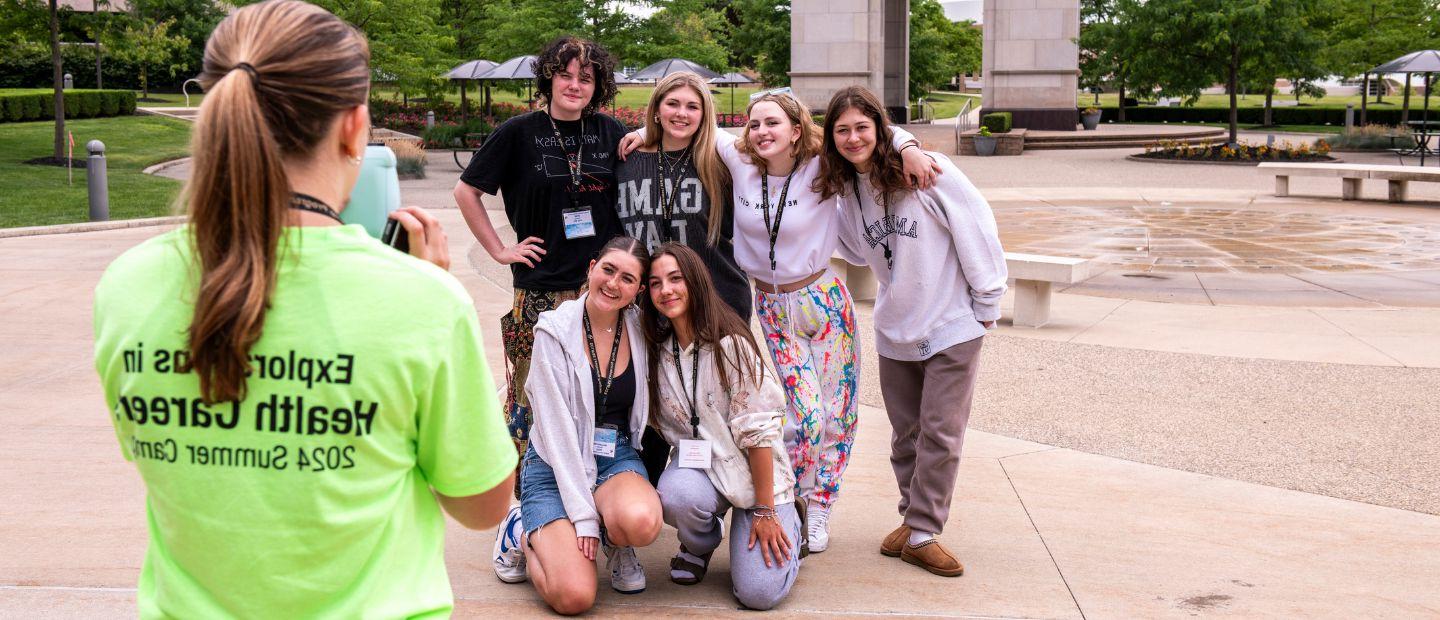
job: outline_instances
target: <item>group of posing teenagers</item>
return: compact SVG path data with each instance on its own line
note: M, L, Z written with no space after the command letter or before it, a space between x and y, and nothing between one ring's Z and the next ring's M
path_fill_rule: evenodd
M369 130L369 48L362 35L324 10L298 0L270 0L236 10L211 34L200 79L207 92L192 139L193 174L184 192L188 223L128 250L108 268L95 292L96 362L120 445L146 482L150 540L137 597L142 617L303 615L405 617L448 614L454 603L445 571L442 510L470 529L498 528L492 561L503 582L530 581L551 610L570 615L593 607L598 588L594 561L606 555L612 588L630 594L647 588L635 548L654 543L664 522L676 528L680 544L668 573L675 584L700 584L726 531L734 595L746 607L769 610L789 595L804 556L829 547L829 519L855 439L860 358L855 310L844 282L827 268L832 255L872 268L880 286L873 317L902 523L881 540L880 551L938 575L959 576L964 567L937 539L947 521L984 334L998 318L1007 275L994 220L986 201L945 156L923 152L910 134L890 124L877 97L860 86L843 89L829 102L822 130L788 91L752 97L742 137L721 131L707 84L693 73L674 73L656 83L642 130L631 133L600 109L616 95L613 57L594 42L566 36L547 45L533 65L544 109L512 118L495 130L464 172L453 194L470 229L493 260L512 267L514 303L500 321L507 367L502 416L486 366L472 300L451 274L445 233L431 213L409 206L392 215L409 235L409 257L338 221L355 183ZM500 195L518 243L502 242L480 202L483 194ZM345 372L297 378L295 359ZM174 368L148 365L150 351L176 352ZM763 348L749 326L753 314L762 328Z
M662 521L676 527L681 546L670 562L670 580L689 585L703 580L729 515L730 570L737 599L748 608L769 609L785 598L798 573L801 554L823 552L829 545L828 523L853 446L858 414L859 351L855 308L843 280L828 269L832 254L873 269L880 285L875 318L882 387L894 431L891 460L900 484L902 524L882 540L881 551L946 577L962 574L962 564L936 538L947 520L984 331L996 321L1007 280L1003 255L989 205L945 156L925 154L910 134L890 124L876 95L861 87L844 88L831 99L822 130L789 89L753 96L741 138L719 129L708 85L695 73L674 73L656 82L642 128L631 134L599 109L614 97L613 60L601 45L566 36L544 48L534 65L544 109L511 119L496 129L469 164L453 192L470 228L493 259L513 268L515 303L501 321L508 364L505 418L521 457L517 505L498 530L494 550L495 573L508 583L530 580L551 608L566 614L590 609L597 589L591 563L603 547L614 590L643 592L647 580L633 549L656 541ZM503 244L480 203L482 194L500 195L518 243ZM770 365L748 327L753 309L762 331Z

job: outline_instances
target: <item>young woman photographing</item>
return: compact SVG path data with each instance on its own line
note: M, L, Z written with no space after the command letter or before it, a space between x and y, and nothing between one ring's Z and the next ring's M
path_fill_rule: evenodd
M542 598L558 614L579 614L593 607L597 587L593 562L603 544L613 589L630 595L646 589L646 577L632 547L645 546L657 539L661 525L661 505L638 453L649 412L649 385L645 343L634 302L641 289L648 254L638 240L618 236L604 246L588 268L586 293L540 316L535 329L535 352L525 389L536 411L532 435L521 472L521 506L529 577Z
M810 552L824 552L829 542L828 516L838 495L854 437L858 408L858 356L852 300L842 280L827 269L838 242L836 204L811 188L820 170L821 133L804 104L787 92L771 92L753 98L747 110L749 121L740 140L727 132L717 132L717 149L731 176L736 260L754 278L756 313L788 401L787 439L799 497L806 498L807 543ZM908 132L895 131L895 147L906 159L906 172L922 185L930 183L936 169ZM622 144L622 152L645 137L633 131Z
M500 318L505 357L509 365L504 414L518 453L525 453L532 417L524 389L530 365L534 326L540 314L578 296L585 287L588 262L606 242L621 231L616 215L615 148L626 129L616 119L597 111L616 94L613 57L599 44L574 37L561 37L548 44L533 63L538 97L544 102L544 109L514 117L501 124L473 157L452 193L472 233L495 262L510 266L514 291L512 309ZM524 556L517 542L524 528L516 506L497 533L492 557L496 575L503 581L514 584L525 580ZM480 200L483 194L503 195L506 217L519 242L513 245L503 245Z
M714 124L715 107L707 84L696 73L677 72L660 79L652 93L645 122L647 140L625 159L616 172L619 191L617 211L627 234L643 241L652 253L665 243L677 242L695 251L707 267L720 297L747 322L753 309L748 276L737 264L734 253L729 174L716 149L717 134L724 133Z
M729 556L733 590L738 601L750 609L767 610L784 600L798 575L801 522L792 498L794 481L782 436L785 404L780 386L767 367L746 323L720 300L699 255L678 243L667 243L653 256L648 274L649 298L644 319L647 338L656 348L654 363L658 397L657 422L667 441L678 447L658 486L666 522L676 527L682 547L671 562L671 580L684 586L699 583L705 575L712 555L722 539L725 514L731 511Z
M414 257L403 255L338 220L357 180L369 129L369 48L358 31L319 7L299 1L274 0L239 8L218 25L207 42L200 80L206 93L192 137L193 172L184 192L188 223L128 250L110 265L95 291L95 360L122 452L145 481L149 542L137 592L140 618L357 616L412 617L448 615L454 602L444 561L444 510L469 528L494 527L508 506L514 461L484 357L472 299L449 273L445 237L435 219L409 207L394 215L406 228ZM332 369L312 381L301 378L300 369Z
M964 566L938 540L949 513L985 332L1000 316L999 303L1006 289L1007 271L994 217L985 199L945 155L934 155L943 171L933 188L912 191L906 187L899 155L891 148L889 134L894 133L876 96L860 86L838 92L827 106L823 166L816 188L826 196L843 196L839 230L842 254L853 263L870 265L880 286L874 316L882 393L893 430L891 463L900 489L899 511L904 522L883 540L880 551L943 576L959 576Z

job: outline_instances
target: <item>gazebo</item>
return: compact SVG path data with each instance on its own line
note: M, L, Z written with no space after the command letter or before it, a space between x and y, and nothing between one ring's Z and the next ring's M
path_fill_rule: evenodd
M1428 104L1434 73L1440 73L1440 50L1423 50L1410 53L1371 69L1367 74L1373 73L1379 75L1401 73L1406 75L1403 99L1401 124L1408 122L1410 96L1411 76L1417 73L1424 74L1425 93L1422 114L1422 122L1428 122ZM1367 92L1362 91L1362 125L1365 114Z
M655 81L672 73L683 71L687 71L698 74L702 79L709 80L720 77L720 74L692 61L678 58L670 58L653 63L628 77L637 81Z
M734 114L734 100L735 86L742 84L751 84L756 82L739 72L731 72L709 80L711 84L730 87L730 101L729 114Z
M531 66L538 58L534 55L523 55L506 60L478 77L477 79L488 81L514 81L518 80L533 81L536 77ZM530 84L527 84L527 101L531 96Z
M466 81L480 81L480 76L497 66L495 62L481 59L467 62L460 65L445 74L446 78L460 83L460 108L462 123L466 117ZM488 112L489 100L489 93L488 86L484 86L484 105Z

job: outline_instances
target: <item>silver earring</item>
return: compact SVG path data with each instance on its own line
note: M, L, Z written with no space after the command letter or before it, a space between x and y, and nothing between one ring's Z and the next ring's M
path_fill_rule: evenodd
M350 164L357 167L361 165L363 161L363 158L359 156L349 156L348 160Z

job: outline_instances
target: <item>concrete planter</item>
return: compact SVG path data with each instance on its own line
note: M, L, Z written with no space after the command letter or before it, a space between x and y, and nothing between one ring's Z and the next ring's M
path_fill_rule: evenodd
M1084 130L1096 130L1101 119L1102 114L1100 111L1092 114L1081 114L1081 122Z
M973 137L975 154L979 156L990 156L994 154L998 141L997 137L991 136L989 137L977 135Z
M989 138L994 144L991 154L995 156L1015 156L1023 153L1026 129L1018 128L1006 133L996 133ZM978 129L971 129L961 133L957 145L957 154L964 156L980 155L977 148L981 139L978 134Z

